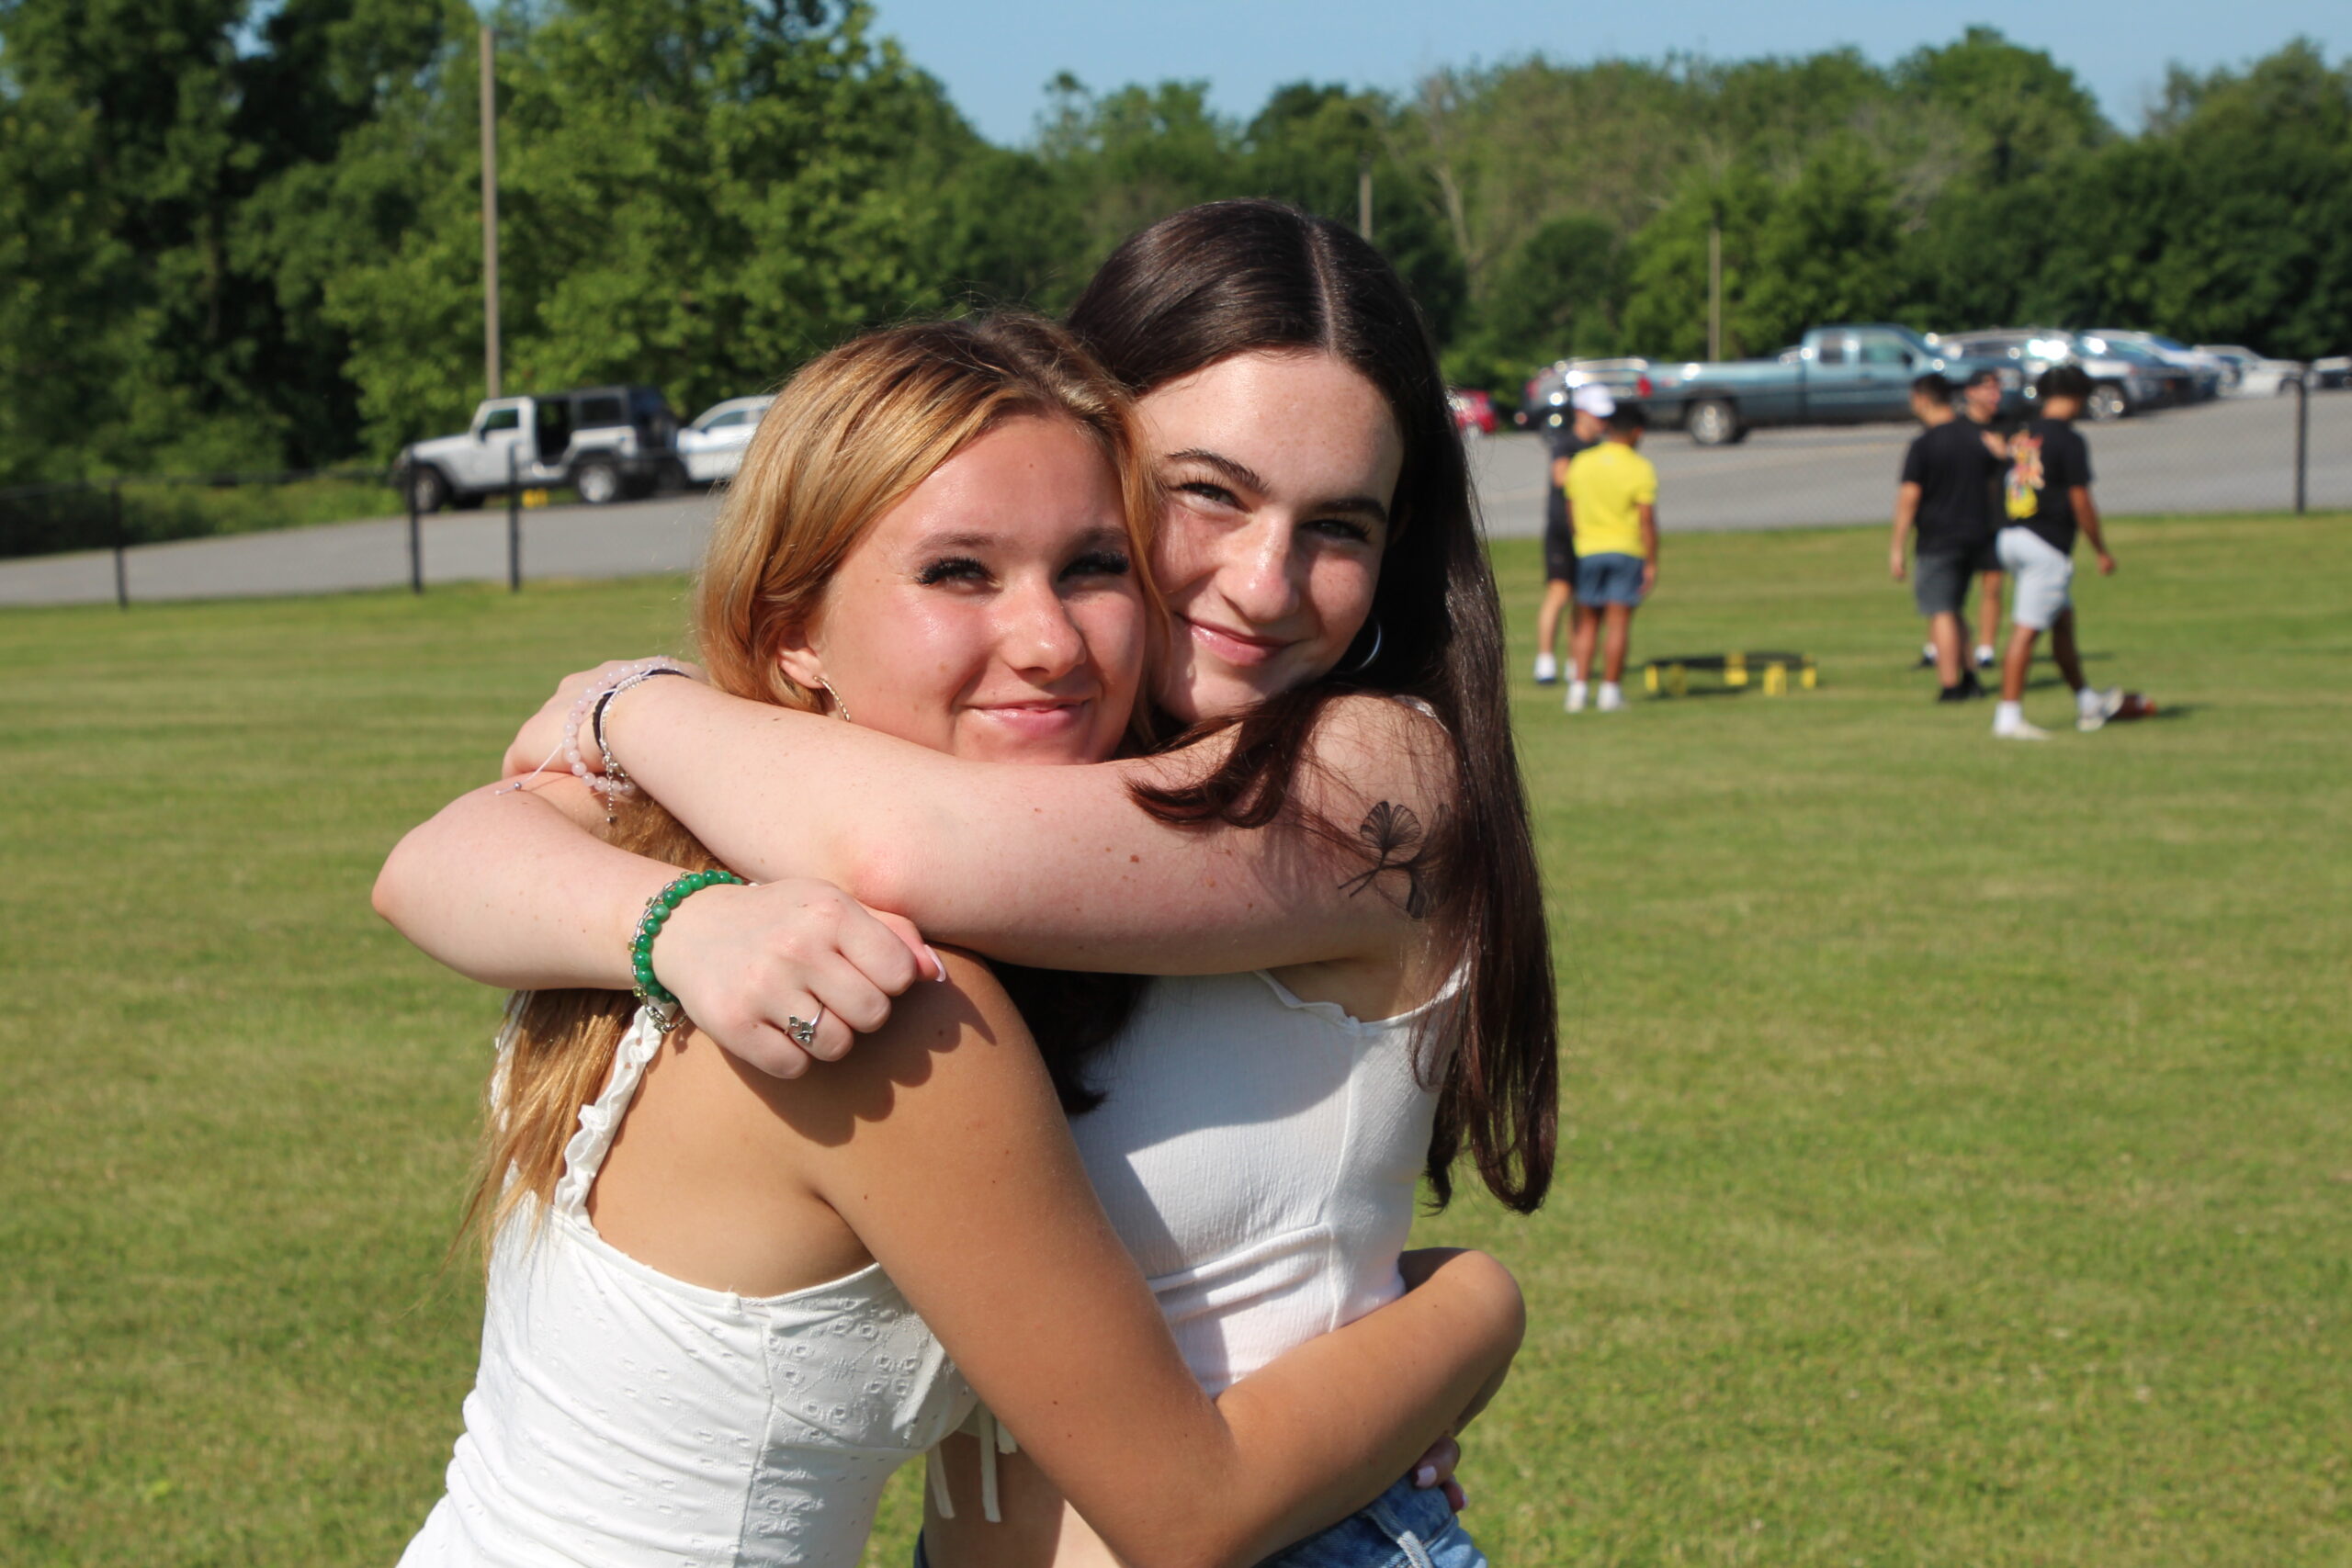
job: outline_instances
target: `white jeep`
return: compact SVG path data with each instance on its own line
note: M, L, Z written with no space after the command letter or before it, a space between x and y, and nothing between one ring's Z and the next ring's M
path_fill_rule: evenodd
M496 398L478 405L469 433L415 443L403 453L397 472L420 513L479 505L485 496L514 488L571 487L590 505L649 494L659 486L684 481L674 445L678 421L660 390L643 386L607 386L537 397Z

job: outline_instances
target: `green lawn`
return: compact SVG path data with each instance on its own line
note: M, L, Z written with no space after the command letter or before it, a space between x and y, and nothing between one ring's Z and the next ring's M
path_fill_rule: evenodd
M2120 523L2121 576L2082 588L2094 674L2157 694L2167 717L2038 747L1995 745L1984 708L1938 709L1907 659L1919 635L1873 531L1669 538L1663 592L1636 625L1636 654L1794 646L1819 658L1822 688L1786 698L1698 697L1570 719L1522 676L1537 564L1532 542L1498 547L1521 631L1521 735L1551 879L1567 1042L1566 1167L1551 1206L1532 1221L1466 1202L1423 1234L1494 1247L1526 1281L1534 1324L1514 1382L1472 1441L1473 1521L1498 1568L1577 1563L2341 1563L2352 1558L2352 1012L2346 958L2352 942L2352 519ZM0 615L0 737L17 790L0 828L9 980L0 996L0 1563L387 1564L434 1498L474 1357L477 1300L466 1258L444 1268L498 999L434 970L368 913L366 887L396 833L490 766L511 723L567 668L677 641L683 585L662 581ZM898 1485L871 1561L903 1563L913 1490ZM2028 712L2055 724L2064 694L2042 687Z

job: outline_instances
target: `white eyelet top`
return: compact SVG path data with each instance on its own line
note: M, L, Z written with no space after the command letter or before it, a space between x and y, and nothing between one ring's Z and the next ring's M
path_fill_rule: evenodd
M855 1565L888 1476L960 1425L974 1398L936 1340L878 1266L786 1295L752 1299L681 1282L625 1256L597 1235L585 1200L662 1035L641 1011L620 1045L607 1087L582 1113L552 1203L518 1212L498 1235L487 1289L481 1363L441 1499L401 1561L404 1568L446 1564L593 1564L604 1568L721 1564Z
M1145 1274L1192 1372L1215 1395L1304 1342L1357 1319L1403 1293L1397 1258L1408 1239L1448 1040L1440 1027L1426 1071L1416 1072L1416 1039L1424 1019L1456 994L1452 984L1424 1006L1388 1020L1358 1021L1335 1003L1303 1001L1266 972L1155 979L1128 1025L1082 1072L1108 1099L1069 1123L1090 1177L1114 1229Z

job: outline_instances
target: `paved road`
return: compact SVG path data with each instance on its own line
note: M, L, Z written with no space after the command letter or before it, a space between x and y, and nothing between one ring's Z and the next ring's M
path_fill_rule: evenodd
M1737 446L1703 450L1677 432L1655 432L1643 447L1660 470L1660 526L1667 531L1716 531L1884 522L1889 515L1905 446L1917 428L1906 424L1758 431ZM2093 450L2097 496L2103 509L2119 514L2282 510L2292 507L2293 403L2290 399L2226 400L2085 428ZM1534 437L1517 434L1479 441L1475 457L1488 532L1501 538L1541 533L1546 466ZM2307 500L2317 510L2352 509L2352 393L2326 393L2311 399Z
M1679 434L1659 432L1645 446L1661 471L1661 525L1669 531L1758 529L1884 521L1909 425L1761 431L1737 447L1701 450ZM2227 400L2089 428L2101 505L2118 513L2284 509L2291 504L2293 404L2285 399ZM410 579L405 523L392 519L140 547L127 552L128 588L134 602L400 587ZM618 576L691 570L717 508L713 497L695 495L600 508L561 507L525 513L522 564L526 578ZM1545 464L1535 438L1517 433L1477 441L1473 457L1488 532L1498 537L1534 536L1542 527ZM507 536L503 511L494 508L426 519L421 532L426 582L504 579ZM109 602L115 593L111 554L94 552L0 562L0 605ZM2313 509L2352 509L2352 393L2328 393L2311 400L2309 501Z

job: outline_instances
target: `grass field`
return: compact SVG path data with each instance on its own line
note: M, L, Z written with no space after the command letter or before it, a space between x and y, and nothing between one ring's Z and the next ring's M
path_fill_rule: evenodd
M1551 880L1568 1047L1566 1166L1551 1206L1530 1221L1465 1202L1421 1234L1492 1247L1521 1272L1535 1319L1513 1383L1471 1441L1472 1522L1498 1568L1577 1563L2316 1564L2352 1562L2352 518L2118 523L2122 575L2082 589L2093 674L2158 694L2167 717L2037 747L1992 744L1983 708L1937 709L1907 660L1919 634L1871 532L1674 537L1636 654L1794 646L1821 660L1818 692L1664 701L1569 720L1514 660L1522 740ZM442 1273L498 999L431 968L368 913L366 887L397 832L490 767L511 724L567 668L677 642L682 584L662 581L0 616L0 732L17 805L0 819L7 981L0 998L0 1563L388 1564L434 1498L474 1358L478 1299L464 1259ZM869 1561L904 1562L913 1491L898 1485ZM1497 547L1513 605L1532 606L1537 558L1532 541ZM2064 693L2042 687L2028 713L2056 724Z

